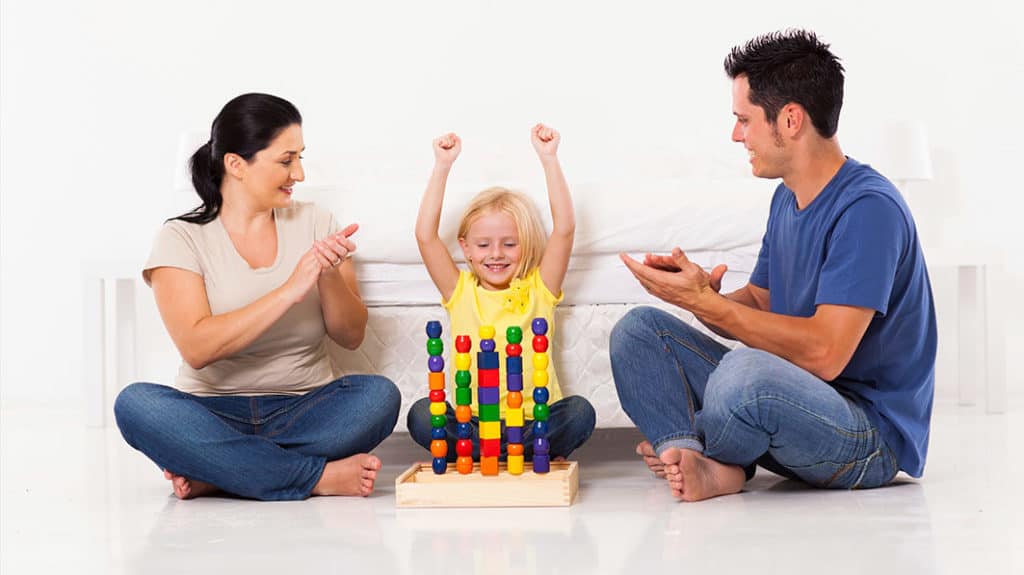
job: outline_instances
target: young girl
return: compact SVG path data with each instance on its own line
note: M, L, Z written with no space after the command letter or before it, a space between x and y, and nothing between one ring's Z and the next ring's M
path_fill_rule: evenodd
M573 244L575 224L572 202L557 156L560 134L541 123L531 129L531 141L545 172L554 229L547 241L535 207L524 195L501 188L490 188L477 195L466 209L459 226L458 239L469 269L460 271L437 233L447 178L453 164L461 150L461 141L453 132L433 140L435 165L419 210L415 233L421 256L450 316L449 341L459 334L471 336L474 350L479 349L479 328L485 325L494 326L496 350L505 350L506 327L519 325L524 335L522 350L524 366L533 366L530 322L535 318L545 318L549 326L548 337L555 343L554 307L562 300L561 290ZM550 413L548 433L551 459L564 458L588 439L595 426L595 411L585 398L562 395L552 362L547 366ZM414 440L428 450L433 437L428 397L416 402L408 412L407 426ZM447 408L448 461L456 461L456 414L449 401ZM523 377L523 412L529 417L534 411L532 377ZM473 458L479 459L478 405L475 391L472 404ZM523 427L524 459L532 460L533 423L528 418ZM505 370L501 368L501 413L504 420L506 388ZM473 387L476 387L476 355L470 352ZM506 456L506 441L502 432L501 458Z

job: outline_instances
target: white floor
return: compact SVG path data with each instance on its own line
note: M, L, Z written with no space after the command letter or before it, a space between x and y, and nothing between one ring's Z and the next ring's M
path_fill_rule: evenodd
M0 414L0 574L29 573L443 573L610 573L667 570L672 573L1024 573L1024 507L1020 483L1024 470L1024 401L1015 395L1007 415L983 415L978 408L937 404L927 471L922 481L901 477L898 485L873 491L819 491L760 471L744 493L695 504L675 503L663 482L652 477L630 453L637 436L633 430L599 430L589 444L574 457L581 465L581 494L571 508L537 509L403 510L394 507L394 477L422 454L404 434L392 436L377 452L387 464L374 495L366 499L315 498L302 502L266 503L220 498L180 502L173 497L157 468L123 443L115 429L85 429L78 410L7 405Z

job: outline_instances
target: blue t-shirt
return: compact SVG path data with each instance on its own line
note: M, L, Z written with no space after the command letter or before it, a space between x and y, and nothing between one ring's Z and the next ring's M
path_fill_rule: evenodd
M833 304L871 308L876 312L851 360L833 384L838 390L858 400L895 454L901 469L915 477L922 476L927 450L933 398L937 332L931 288L914 221L904 201L892 183L869 166L849 158L820 194L802 210L797 209L795 194L781 183L772 198L768 226L750 283L769 290L771 312L792 316L813 317L819 304Z

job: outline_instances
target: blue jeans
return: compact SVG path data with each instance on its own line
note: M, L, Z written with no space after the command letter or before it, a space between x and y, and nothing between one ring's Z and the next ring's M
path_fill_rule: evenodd
M576 449L585 443L594 430L596 417L594 409L586 399L578 396L568 396L550 405L548 438L550 445L549 455L552 459L559 456L567 457ZM428 398L422 398L412 405L407 416L407 426L413 440L429 451L432 439L431 435L432 429ZM448 446L447 459L451 462L456 461L457 424L454 411L450 403L447 403L447 438ZM533 451L533 437L532 420L526 419L523 428L524 461L532 461ZM473 416L471 420L473 449L473 458L479 461L480 453L478 417ZM505 460L506 456L505 421L501 421L501 448L500 459Z
M622 407L659 454L672 447L692 449L720 462L744 467L749 480L756 464L787 477L826 488L870 488L888 484L898 472L896 458L866 414L862 399L844 394L807 371L779 357L760 350L741 348L732 351L669 313L647 306L629 311L612 330L610 348L612 371Z
M233 396L201 397L153 383L133 383L118 395L114 408L117 424L125 440L152 460L162 469L210 484L235 495L262 500L293 500L306 498L319 480L327 462L370 451L391 433L397 421L401 398L397 387L387 378L371 375L355 375L344 377L303 395Z

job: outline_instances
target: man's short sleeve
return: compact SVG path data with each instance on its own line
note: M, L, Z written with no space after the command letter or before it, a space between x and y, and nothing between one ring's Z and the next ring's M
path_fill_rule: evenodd
M906 218L897 204L889 198L875 193L859 198L843 211L829 236L814 305L830 304L854 306L873 309L884 316L887 312L898 264L908 248L909 232Z
M755 266L749 280L751 284L764 289L770 289L769 280L769 274L770 248L768 235L767 231L763 237L761 246Z

